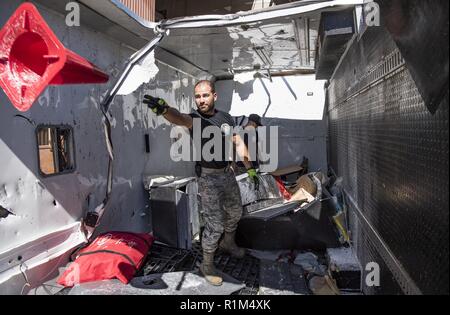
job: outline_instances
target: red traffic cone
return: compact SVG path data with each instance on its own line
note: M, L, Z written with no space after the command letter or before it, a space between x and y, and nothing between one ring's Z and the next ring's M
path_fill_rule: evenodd
M21 111L27 111L48 85L80 84L93 83L106 83L110 77L90 62L64 47L40 14L35 6L30 3L23 3L16 11L0 31L0 85L15 107Z

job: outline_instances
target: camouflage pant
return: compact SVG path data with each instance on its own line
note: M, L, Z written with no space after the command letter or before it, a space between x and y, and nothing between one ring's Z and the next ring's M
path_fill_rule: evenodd
M225 173L210 175L203 175L198 179L199 191L201 198L203 216L205 227L202 237L202 247L205 252L214 252L218 247L218 243L223 232L234 232L237 228L238 223L242 215L242 205L240 191L234 175L232 171L228 171Z

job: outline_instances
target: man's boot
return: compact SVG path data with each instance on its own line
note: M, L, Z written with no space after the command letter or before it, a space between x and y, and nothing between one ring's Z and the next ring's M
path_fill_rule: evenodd
M210 253L203 251L203 261L201 265L200 266L200 270L201 272L204 276L207 281L212 285L217 286L221 286L223 281L222 277L219 275L215 267L214 266L214 253Z
M245 249L238 247L235 242L235 236L236 232L225 232L222 240L219 245L219 248L234 257L241 259L245 256Z

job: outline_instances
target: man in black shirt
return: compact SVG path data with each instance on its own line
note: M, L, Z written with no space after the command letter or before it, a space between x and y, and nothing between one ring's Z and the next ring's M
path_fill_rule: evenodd
M162 99L146 95L144 101L156 115L162 115L170 122L176 125L187 127L190 131L195 143L194 127L195 123L200 123L201 135L206 128L217 128L222 136L222 153L220 157L215 156L212 160L202 155L201 159L196 168L205 224L202 240L203 256L203 262L200 269L208 282L214 285L222 285L222 279L214 266L214 254L218 248L228 252L233 256L241 258L245 255L245 251L237 246L234 239L238 223L242 215L242 205L240 191L234 175L229 166L231 161L226 158L225 142L227 137L231 137L236 150L248 171L249 177L257 186L258 176L250 161L247 148L244 142L240 136L231 134L234 124L233 120L229 114L215 109L215 103L217 96L214 85L211 81L204 80L197 83L194 90L196 103L198 110L190 114L183 114L171 107ZM211 138L201 139L202 153L204 148L215 136L211 134ZM224 232L223 238L219 245L220 238Z

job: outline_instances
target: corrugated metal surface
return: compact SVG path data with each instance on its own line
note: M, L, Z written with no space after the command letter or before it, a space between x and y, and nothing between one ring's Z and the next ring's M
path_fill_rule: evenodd
M381 288L365 287L366 293L449 294L449 235L448 154L449 150L448 133L448 95L435 114L429 112L395 44L385 29L380 27L368 30L361 40L353 43L329 87L329 103L330 163L338 175L344 177L344 187L348 196L352 231L358 255L364 267L370 262L378 262L381 268Z
M121 2L138 15L144 19L150 21L155 21L155 0L120 0Z

